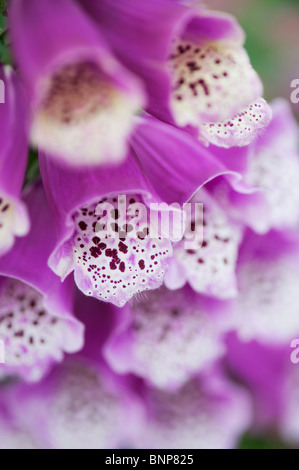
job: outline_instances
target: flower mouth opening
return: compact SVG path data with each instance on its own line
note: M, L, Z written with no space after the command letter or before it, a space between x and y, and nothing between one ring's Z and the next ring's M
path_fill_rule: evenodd
M142 197L137 194L130 194L123 202L124 210L120 210L123 196L114 195L102 198L98 203L94 203L79 209L73 217L75 225L75 231L72 242L72 257L74 261L75 277L79 287L86 295L93 295L101 300L113 302L117 305L122 306L135 295L143 291L160 287L168 265L168 259L172 254L172 245L170 241L161 237L152 238L147 214L142 212ZM135 208L129 211L130 206ZM138 227L137 231L132 228Z
M122 77L109 76L95 63L86 61L65 66L55 73L51 78L46 90L42 95L33 118L31 137L33 144L50 154L64 159L67 163L78 164L97 165L106 162L118 162L125 158L127 150L127 139L135 125L134 114L141 105L141 95L134 90L121 83Z
M96 65L90 62L82 62L63 67L60 71L55 74L52 79L50 88L44 101L42 107L42 113L50 119L58 122L62 125L75 125L86 119L91 119L99 112L105 112L110 108L114 106L117 90L111 81L101 73Z
M198 37L190 38L184 34L179 38L173 40L168 62L168 66L171 76L171 90L170 105L177 124L183 127L187 125L198 127L204 124L225 121L235 116L244 108L256 100L261 93L261 84L250 63L248 55L242 47L223 41L202 39L199 32Z

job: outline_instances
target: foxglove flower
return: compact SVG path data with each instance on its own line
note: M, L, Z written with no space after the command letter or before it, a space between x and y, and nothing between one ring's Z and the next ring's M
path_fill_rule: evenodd
M27 101L19 79L13 70L9 67L4 67L0 66L0 83L3 84L3 104L0 99L0 126L1 130L0 151L0 256L6 253L13 245L16 236L25 236L29 230L29 221L27 211L24 204L20 199L20 195L24 180L27 160L27 126L26 122L27 114Z
M240 293L234 308L235 312L235 327L240 337L246 341L257 340L266 345L282 345L288 343L299 329L299 319L298 315L299 301L297 282L299 271L299 255L298 234L271 232L265 236L259 236L249 231L245 237L239 257L237 273Z
M59 229L59 239L50 259L50 266L57 275L64 279L74 270L75 280L81 291L90 296L122 306L134 295L145 290L158 288L162 283L172 252L172 242L180 239L183 234L183 218L181 207L199 187L219 174L227 173L227 177L237 181L239 175L233 170L229 170L223 162L216 158L189 135L171 126L161 123L154 119L140 118L140 123L131 140L131 149L126 160L121 166L73 171L57 165L48 155L41 155L40 164L44 185ZM168 234L164 232L163 216L177 215ZM137 206L140 211L138 231L130 235L133 219ZM161 210L151 204L176 203L176 207L162 206ZM156 216L162 230L151 231L157 227ZM168 220L164 231L168 231ZM146 204L141 209L139 203ZM111 229L107 235L107 228ZM165 182L162 187L161 180Z
M243 177L242 182L254 191L249 194L242 194L234 188L223 178L208 184L207 188L225 211L230 217L260 234L265 234L272 229L281 230L297 228L299 218L299 165L298 142L298 125L292 115L289 103L279 99L272 103L273 115L273 120L259 139L248 147L247 160L243 158L243 165L240 171Z
M255 148L251 155L249 166L246 177L247 182L259 188L264 192L266 202L268 206L267 216L264 220L264 231L268 231L272 228L281 230L298 226L299 218L299 154L298 150L299 136L299 127L292 113L290 105L286 102L282 100L277 100L272 104L273 114L273 120L265 131L264 135L256 142Z
M67 0L12 0L9 12L10 26L13 49L17 63L28 90L32 107L32 119L31 138L33 143L57 157L66 161L70 164L99 164L104 162L121 160L126 155L126 140L133 127L133 115L144 103L144 95L142 86L137 78L123 67L114 57L100 32L96 30L91 21L73 1Z
M251 421L251 404L247 393L233 384L213 370L207 375L196 377L187 384L177 393L171 393L151 388L145 391L144 396L148 409L148 418L146 427L140 435L138 447L143 448L166 449L226 449L235 447L241 435L248 427Z
M105 356L109 364L114 371L121 374L132 372L142 377L151 385L171 391L176 391L184 385L197 373L208 368L225 353L224 333L230 330L230 312L229 305L196 294L191 289L186 287L173 293L165 288L159 289L149 293L140 301L136 301L122 309L117 311L117 320L104 349Z
M20 386L15 392L10 404L16 421L21 429L25 430L38 442L40 447L48 449L99 449L131 447L142 424L143 408L139 398L130 384L130 380L114 374L103 364L94 364L93 362L74 357L66 360L63 364L55 368L47 378L38 384L27 386Z
M248 56L243 47L244 33L233 17L209 11L202 7L187 7L168 0L157 0L141 6L139 0L127 0L120 2L116 0L79 0L82 6L98 24L99 28L108 39L119 59L129 68L144 79L148 89L149 101L148 111L159 118L183 127L192 126L203 141L226 147L248 144L271 120L271 109L261 97L263 92L261 81L251 66Z
M33 228L27 237L19 239L11 252L0 260L0 287L1 291L0 310L0 336L5 342L5 364L1 365L2 372L7 375L17 375L29 381L38 381L49 369L53 363L62 361L64 352L73 353L81 348L83 343L83 326L73 315L72 311L73 295L73 284L69 278L63 285L47 266L47 260L55 242L55 230L41 185L37 184L26 194L25 201L29 207Z
M8 393L11 392L11 388L5 386L5 390L1 389L0 400L0 449L3 450L21 449L22 450L32 450L38 448L38 444L30 434L30 433L23 429L11 414L9 405L7 407L9 400Z
M171 262L171 266L165 277L165 284L170 289L177 289L182 287L188 282L195 291L204 294L221 299L228 299L238 296L236 273L236 268L239 246L242 240L243 232L243 227L229 218L217 203L205 189L201 189L191 201L191 204L203 203L203 214L190 213L186 231L183 239L175 245L173 258ZM198 237L193 246L189 247L188 241L197 227L201 227L203 232L202 237Z

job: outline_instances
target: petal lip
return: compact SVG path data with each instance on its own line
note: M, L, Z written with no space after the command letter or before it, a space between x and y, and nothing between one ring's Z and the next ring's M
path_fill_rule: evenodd
M271 108L264 99L260 98L236 116L225 122L207 123L201 126L200 131L200 139L202 138L213 145L226 148L237 147L244 147L258 140L258 137L264 133L266 128L271 122L273 114Z

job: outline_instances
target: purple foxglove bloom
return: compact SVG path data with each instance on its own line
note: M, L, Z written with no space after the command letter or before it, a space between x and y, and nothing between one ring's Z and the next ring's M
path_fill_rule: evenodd
M8 394L11 390L10 387L5 386L5 390L1 389L0 398L0 450L10 450L15 449L30 450L38 448L38 446L31 435L25 430L21 428L12 415L9 408L6 403L10 401L9 400Z
M142 425L144 411L140 400L131 384L132 380L114 374L103 364L96 364L80 357L68 359L61 365L55 368L47 378L38 384L32 385L22 385L14 391L10 405L19 427L31 435L38 442L40 447L48 449L84 449L131 448Z
M235 447L240 437L250 424L252 416L251 405L249 398L246 392L230 382L217 372L211 371L208 375L196 377L175 394L156 389L146 389L144 396L148 409L148 417L146 427L140 435L137 447L143 448L166 449L226 449Z
M246 180L249 184L255 185L263 191L265 195L265 203L268 205L267 216L264 220L264 232L274 228L279 230L298 226L299 220L299 154L298 150L299 136L299 127L292 113L290 105L285 100L277 100L272 104L273 114L273 120L259 140L257 140L254 151L252 152L247 173Z
M205 189L201 189L190 202L203 204L203 214L198 215L189 213L189 218L184 238L174 246L174 254L170 268L165 277L165 284L170 289L177 289L184 286L188 282L193 289L197 292L221 299L235 298L238 294L236 274L236 267L239 247L243 236L243 229L241 225L230 220L221 208ZM202 227L203 233L192 247L188 249L188 240L198 225Z
M32 118L31 139L34 144L72 165L89 164L99 164L104 162L121 160L126 155L126 140L134 125L133 115L144 103L144 95L141 83L115 59L101 34L75 2L70 0L12 0L9 14L12 45L17 63L28 90L32 106Z
M240 252L237 271L239 290L239 296L235 304L235 327L241 339L247 341L255 340L267 345L279 346L288 343L299 330L299 318L298 314L299 300L297 281L299 273L299 246L297 234L272 232L265 236L260 236L248 231Z
M25 236L29 230L29 221L27 211L24 203L20 201L20 195L24 180L27 161L27 131L26 127L27 109L27 103L23 89L17 76L13 70L9 67L4 67L0 66L0 85L3 90L3 100L0 98L0 126L1 130L0 151L0 257L10 250L13 245L16 236Z
M162 288L149 293L145 298L117 311L117 320L107 343L104 348L104 354L109 364L114 371L121 374L132 372L142 377L151 385L171 391L177 391L197 373L209 367L224 354L225 350L223 338L230 325L230 309L227 303L200 296L187 287L175 292Z
M107 38L118 58L145 81L149 97L148 111L161 119L183 127L191 126L197 130L201 140L225 147L247 145L271 120L271 110L265 101L261 98L263 91L261 82L251 65L248 56L243 47L244 33L232 16L209 11L202 7L189 8L169 0L156 0L140 4L139 0L127 0L120 2L116 0L79 0L82 6L98 24L100 30Z
M244 167L240 170L243 176L243 184L247 184L256 190L253 194L241 194L224 179L210 182L207 187L223 208L232 218L251 228L257 233L264 234L273 229L283 230L297 227L299 220L299 184L298 125L292 115L289 104L281 99L272 103L273 115L273 120L264 133L257 141L248 147L248 158L243 160Z
M47 155L41 155L40 162L42 176L49 202L55 217L59 233L58 242L50 258L50 265L54 272L64 280L73 270L78 288L87 295L122 306L134 295L143 291L160 287L172 254L172 241L182 238L181 223L173 223L174 235L164 233L164 223L161 219L162 231L152 237L152 229L155 224L155 217L147 218L158 212L155 208L149 213L148 209L151 204L168 203L178 203L174 209L167 207L162 209L164 215L175 214L182 217L181 207L196 192L198 188L219 174L225 174L237 183L239 174L226 166L230 159L221 161L215 157L188 134L154 119L140 118L140 123L132 139L132 147L125 162L118 167L72 170L60 166ZM141 203L145 204L146 213L140 209L140 225L144 228L131 236L133 207Z
M47 265L49 255L54 246L56 236L53 221L48 209L44 193L40 183L28 191L24 200L28 206L33 227L28 236L17 241L12 251L0 260L0 288L1 292L0 303L0 338L4 340L5 346L5 364L1 365L1 371L7 375L17 375L29 381L37 381L47 372L53 363L62 361L64 352L73 353L79 350L83 343L83 326L73 315L72 311L73 295L73 284L70 278L63 285Z

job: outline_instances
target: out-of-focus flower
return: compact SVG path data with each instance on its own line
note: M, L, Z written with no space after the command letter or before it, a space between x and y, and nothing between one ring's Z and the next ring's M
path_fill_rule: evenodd
M66 0L12 0L9 12L10 27L13 51L21 74L28 90L32 109L32 118L31 139L34 144L72 165L83 164L100 164L108 161L113 162L121 160L126 155L126 140L133 127L133 115L145 102L142 86L138 79L123 67L112 54L105 40L74 1Z
M272 103L273 115L273 120L261 136L248 147L248 160L243 159L244 167L240 171L243 176L243 182L256 189L255 193L242 195L233 188L224 178L210 183L206 186L228 215L242 224L250 227L257 233L264 234L273 229L279 230L294 229L298 226L299 216L299 167L298 138L299 130L298 125L291 112L290 104L279 99Z
M234 307L236 318L235 327L240 337L245 341L258 340L263 344L278 345L289 343L299 329L299 318L298 314L299 300L297 281L299 273L299 255L298 234L272 232L262 237L249 231L245 237L239 257L237 273L239 289L239 295Z
M227 303L214 300L194 293L190 287L173 292L164 288L146 294L141 301L136 300L132 305L127 305L123 310L117 310L117 320L104 349L106 358L111 367L118 373L122 374L131 372L143 377L146 382L157 387L166 389L171 392L179 389L197 373L209 367L224 354L225 350L223 338L230 325L230 309Z
M55 368L47 378L38 384L29 386L21 386L15 392L13 407L16 422L39 443L41 448L54 449L99 449L131 447L136 434L140 431L140 426L143 411L137 395L131 390L130 380L114 374L102 365L74 358L68 359L61 365ZM18 400L22 402L22 411L17 404Z
M268 217L264 219L265 231L272 229L284 230L291 227L296 228L299 222L299 152L298 148L299 140L299 128L297 122L292 114L290 104L282 100L277 100L272 104L273 114L273 119L261 137L256 143L252 156L249 162L249 166L246 180L251 184L256 186L265 192L265 197L268 208Z
M0 383L1 387L0 400L0 450L11 450L15 449L26 450L30 450L37 449L39 445L30 434L30 433L22 428L12 414L10 409L9 402L9 397L8 395L11 391L11 387L9 387Z
M147 404L148 414L146 427L140 435L137 446L141 448L168 449L191 449L225 449L235 447L241 434L247 429L251 419L251 403L246 392L229 381L219 373L212 370L206 375L195 377L178 392L174 394L156 389L147 388L144 393L144 399Z
M25 432L38 442L40 447L53 449L78 448L89 449L106 448L132 448L134 442L144 423L144 408L142 401L137 392L139 387L137 379L117 375L108 368L102 356L102 347L113 327L115 315L110 305L85 296L78 291L76 297L75 313L78 318L83 319L86 325L84 348L76 355L66 358L63 364L54 368L48 377L38 384L32 385L10 386L9 397L3 397L3 401L10 413L14 422Z
M17 375L29 381L38 381L46 374L53 363L62 361L64 352L73 353L79 350L83 343L83 325L73 316L73 284L69 278L63 285L47 266L47 260L55 242L55 228L49 212L42 187L38 184L26 193L24 200L28 206L33 227L28 236L20 239L16 243L14 249L0 260L0 287L1 291L0 310L0 336L5 342L5 364L1 365L1 370L4 375Z
M239 247L242 240L243 232L243 228L241 224L235 222L229 218L217 203L205 189L201 189L191 201L193 203L199 202L203 204L203 214L199 216L195 214L189 214L189 220L187 224L188 229L185 233L183 240L175 245L174 250L174 256L171 263L171 266L165 277L165 283L168 288L175 289L182 287L188 282L196 292L201 293L221 299L229 299L237 296L238 292L237 288L236 269ZM186 244L194 231L200 224L203 228L203 238L199 237L196 245L190 249ZM200 218L197 222L195 219L196 216Z
M0 148L0 255L5 254L13 245L16 236L25 236L29 230L29 221L27 211L25 205L20 200L20 195L23 184L25 174L27 159L27 127L26 118L28 118L26 98L19 79L14 71L9 67L4 67L0 66L0 80L3 85L4 97L4 103L0 103L0 127L1 131Z
M271 110L265 101L261 99L263 91L261 82L251 65L248 56L243 47L244 33L233 17L221 13L211 12L202 7L189 8L169 0L160 1L156 0L140 7L138 0L126 0L122 2L107 0L81 0L82 6L98 24L99 28L108 39L118 57L129 68L142 77L147 86L149 98L149 111L161 119L183 126L192 126L203 140L220 146L229 147L237 145L247 145L271 120Z
M238 174L233 170L229 170L221 160L216 158L189 135L171 126L161 123L154 119L140 118L140 123L132 139L132 148L126 160L121 166L75 171L61 167L48 156L42 155L40 159L41 172L46 192L59 229L59 240L50 259L50 265L54 272L64 279L74 270L77 285L85 294L122 306L135 294L145 290L158 288L162 283L172 252L172 241L180 239L183 234L181 228L174 224L174 237L164 231L162 218L161 222L162 228L156 236L152 237L152 219L147 217L153 213L160 212L167 216L174 212L182 217L181 207L198 188L217 175L225 173L233 180L238 178ZM132 225L132 211L120 210L119 203L119 195L126 196L127 206L133 206L140 203L153 210L144 214L140 209L140 232L130 234L130 221ZM159 203L178 203L177 208L165 207L159 211L150 204ZM107 235L107 225L112 218L110 234Z
M248 394L241 388L231 383L224 377L222 369L217 365L202 375L196 375L179 390L166 392L147 385L136 377L121 374L117 375L108 368L102 356L103 346L109 334L118 322L111 306L79 295L77 301L76 312L79 317L86 317L86 342L82 351L76 355L66 359L63 365L56 366L48 377L37 385L11 384L5 394L2 389L1 403L6 409L9 424L18 429L39 447L52 449L77 448L95 449L100 448L198 448L229 448L234 447L240 436L248 426L252 417L251 405ZM101 332L98 337L96 331Z

